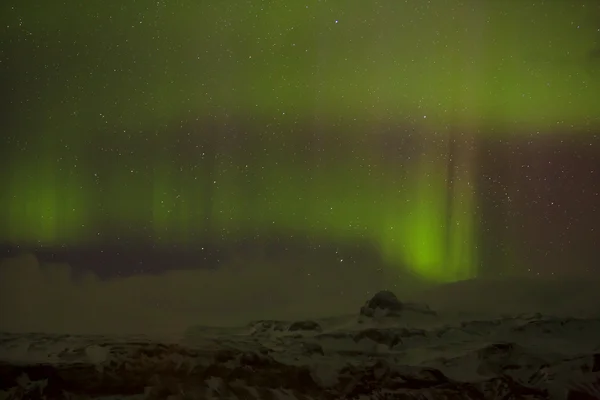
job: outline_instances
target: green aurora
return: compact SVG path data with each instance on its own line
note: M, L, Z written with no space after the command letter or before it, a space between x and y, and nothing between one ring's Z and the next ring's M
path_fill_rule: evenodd
M375 244L388 264L406 267L428 280L451 281L477 276L478 257L477 147L469 143L541 132L584 135L600 125L598 58L600 9L597 2L555 1L523 4L516 1L281 1L101 3L97 2L40 5L29 2L5 4L2 10L2 43L10 55L1 68L8 88L6 154L7 166L0 173L7 185L0 195L0 237L13 244L54 246L89 244L126 236L163 245L191 245L200 237L216 237L223 241L274 232L295 232L328 241L362 240ZM390 135L397 151L390 156ZM412 130L412 140L401 141Z

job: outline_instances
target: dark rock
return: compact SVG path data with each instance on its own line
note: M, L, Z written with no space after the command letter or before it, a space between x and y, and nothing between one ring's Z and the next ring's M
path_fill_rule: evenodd
M402 343L400 336L392 330L380 329L371 328L361 331L354 336L354 341L358 342L359 341L365 338L372 340L377 343L381 344L386 345L390 348L392 348L399 343Z
M270 331L277 332L282 332L286 330L287 325L288 324L282 321L272 320L261 320L255 321L250 323L249 326L254 329L254 334L263 334Z
M566 400L597 400L599 399L598 395L591 394L586 392L586 391L574 389L570 389L568 392Z
M407 338L420 336L418 337L427 337L427 334L425 330L416 328L402 328L398 333L400 337Z
M515 343L509 342L497 342L486 346L482 348L477 351L478 357L481 359L486 359L490 357L501 355L510 356L517 348Z
M256 368L271 366L275 361L270 357L266 355L253 352L243 352L240 357L240 365L250 366Z
M307 355L311 355L316 354L323 356L325 355L324 351L322 347L322 346L317 343L311 342L307 342L303 344L303 349Z
M366 366L348 366L341 370L338 391L347 399L353 399L361 397L379 399L423 399L427 398L445 400L482 399L480 400L505 399L549 400L547 391L540 389L527 387L506 376L492 378L483 382L473 383L454 381L445 376L441 371L431 368L398 368L383 361L379 361L372 365ZM388 391L394 391L397 395L386 397L382 394L383 390Z
M315 331L320 332L322 329L320 325L316 322L311 320L306 320L304 321L298 321L291 324L288 328L289 331Z
M236 358L237 356L237 352L233 350L227 349L224 349L217 351L214 356L214 360L215 362L220 363L227 362Z
M403 305L391 291L381 291L377 293L368 301L365 304L360 310L360 315L370 317L374 316L376 309L384 310L386 315L398 313L404 309Z
M597 353L593 355L592 369L592 372L596 372L600 371L600 353Z

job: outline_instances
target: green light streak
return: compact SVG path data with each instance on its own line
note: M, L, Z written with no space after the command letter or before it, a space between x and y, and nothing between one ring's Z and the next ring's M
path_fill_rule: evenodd
M9 240L17 243L21 242L51 244L66 242L74 238L83 239L89 231L90 215L89 209L90 203L85 191L81 189L78 181L67 172L58 170L55 166L48 163L33 161L14 170L10 174L10 189L2 197L4 220L7 221L0 234Z
M392 264L406 266L422 277L439 282L467 279L476 276L475 228L473 219L474 205L473 189L461 183L455 186L453 191L448 190L447 166L431 161L431 157L425 157L419 164L418 173L405 185L408 189L404 196L396 196L396 202L388 202L379 240L382 253ZM448 210L448 201L452 198L452 207Z
M446 166L438 161L448 156L436 150L425 155L417 162L393 167L381 163L376 156L364 156L360 162L346 157L344 163L325 161L319 164L306 164L303 157L293 156L293 149L286 153L276 152L281 143L273 142L268 155L251 165L224 158L216 161L214 176L195 174L167 160L156 161L150 176L137 173L144 161L141 156L123 166L123 162L114 164L104 177L96 176L82 163L79 175L60 169L58 162L45 164L44 168L17 169L13 175L10 200L2 212L9 222L1 235L15 243L40 243L49 245L93 243L107 239L98 234L98 226L107 226L121 237L154 241L157 245L188 244L201 237L217 237L228 240L254 234L296 232L329 241L357 241L378 243L386 263L407 268L429 280L446 281L474 276L474 227L471 215L474 205L473 188L458 184L448 191ZM448 209L448 196L454 198L452 209Z

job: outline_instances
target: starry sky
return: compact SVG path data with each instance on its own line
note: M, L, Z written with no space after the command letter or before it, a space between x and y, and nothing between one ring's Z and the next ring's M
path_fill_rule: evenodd
M225 265L275 263L285 270L287 263L316 264L343 274L346 268L371 268L389 275L406 273L428 282L447 282L476 277L509 274L554 275L573 271L598 273L600 178L600 3L596 1L321 0L137 1L40 2L8 0L0 6L1 157L0 236L5 256L34 251L42 261L65 262L78 271L89 270L101 277L129 276L181 268L219 269Z

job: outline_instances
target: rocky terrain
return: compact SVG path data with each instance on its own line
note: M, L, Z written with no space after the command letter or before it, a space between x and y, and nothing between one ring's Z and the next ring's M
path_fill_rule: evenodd
M392 292L379 292L354 315L314 320L292 321L262 320L237 328L192 327L179 337L165 338L4 333L0 335L0 399L150 399L304 399L438 399L442 400L525 399L600 399L600 318L560 318L537 314L508 316L448 323L435 311L423 305L401 303Z

